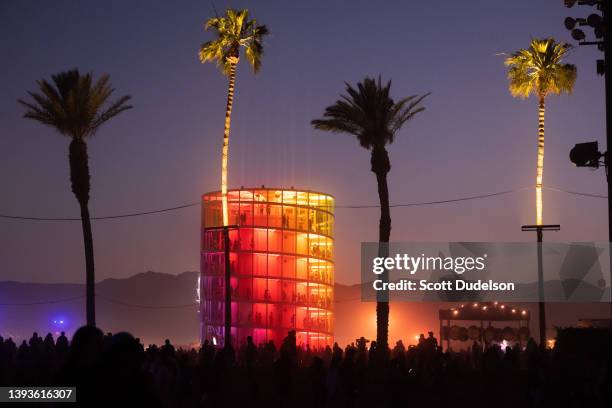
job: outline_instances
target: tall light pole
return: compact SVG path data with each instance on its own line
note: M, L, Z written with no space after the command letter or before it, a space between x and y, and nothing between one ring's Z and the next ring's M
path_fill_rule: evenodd
M229 226L224 226L223 229L224 251L225 271L224 279L225 283L225 296L224 341L224 348L228 351L231 347L231 278L230 247Z
M522 231L536 231L537 235L537 257L538 279L538 307L539 331L540 347L545 347L547 343L546 334L546 324L545 301L544 279L543 266L543 253L542 249L543 235L543 231L560 231L560 225L556 224L551 224L547 225L541 224L536 225L525 225L521 227Z
M612 40L610 39L612 27L612 7L611 0L564 0L565 7L571 8L576 5L596 6L598 10L602 13L601 15L594 13L589 15L586 19L582 18L575 19L570 17L565 19L565 25L568 30L571 30L571 35L581 46L588 45L596 45L604 54L604 60L597 60L597 74L604 75L605 87L606 115L606 148L612 155L611 145L612 147ZM612 184L610 181L608 166L608 153L603 154L606 172L607 183L608 207L608 223L609 233L608 248L612 242ZM575 27L578 26L589 26L593 28L597 41L584 41L586 37L585 33L580 29ZM609 284L612 292L612 252L610 255L610 279ZM612 319L612 294L611 292L610 307L610 316ZM573 152L579 145L571 151ZM575 162L576 166L581 166ZM591 164L590 167L596 167Z
M223 240L224 258L224 335L224 348L229 350L232 346L231 341L231 293L232 289L231 284L231 264L230 260L231 244L230 235L229 233L230 229L235 229L239 226L232 226L210 227L204 229L207 231L214 230L221 231Z

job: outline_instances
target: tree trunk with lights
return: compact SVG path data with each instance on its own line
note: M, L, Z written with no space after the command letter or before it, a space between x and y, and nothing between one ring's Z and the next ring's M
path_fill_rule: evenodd
M545 95L541 94L539 96L538 125L538 140L537 163L536 186L536 225L543 225L543 202L542 193L543 177L544 155L545 127ZM537 231L538 271L538 285L539 301L538 305L540 346L545 348L546 344L546 323L544 295L544 285L542 251L543 232L541 229Z
M545 133L544 129L545 121L545 96L541 94L539 100L538 123L538 143L537 158L536 181L536 225L543 225L543 202L542 193L543 177L544 155L544 147Z
M228 79L228 92L224 128L222 155L222 172L221 191L222 197L223 229L224 250L225 264L225 280L224 278L225 294L224 329L224 346L226 350L232 349L231 338L231 275L230 252L229 225L228 201L227 194L229 137L231 124L231 115L232 111L235 87L236 69L239 60L238 56L232 56L228 58L229 68Z
M229 219L227 193L228 177L228 164L229 138L231 123L231 115L232 111L235 87L236 69L238 61L238 57L228 57L230 67L228 76L229 80L224 127L222 154L221 190L222 198L223 226L227 227L229 224Z

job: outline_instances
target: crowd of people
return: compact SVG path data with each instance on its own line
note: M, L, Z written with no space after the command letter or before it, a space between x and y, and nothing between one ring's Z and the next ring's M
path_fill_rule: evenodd
M50 333L43 338L34 333L30 340L17 344L11 339L0 338L0 386L76 386L79 406L196 407L381 407L390 406L465 407L555 407L610 406L612 381L610 361L598 357L597 352L577 355L538 347L532 339L525 347L475 344L463 351L442 350L432 333L419 339L418 345L407 347L399 340L392 349L380 349L377 344L362 337L343 348L336 344L318 350L296 344L295 332L289 332L281 345L270 342L255 345L251 338L244 339L237 350L215 346L205 341L198 350L177 348L167 340L162 346L150 345L145 348L139 339L127 333L106 334L94 327L79 328L70 341L62 332L55 340Z

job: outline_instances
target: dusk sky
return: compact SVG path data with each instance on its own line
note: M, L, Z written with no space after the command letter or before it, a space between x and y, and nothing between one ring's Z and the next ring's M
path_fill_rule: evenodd
M370 169L370 155L353 137L316 131L309 124L345 90L344 81L354 83L368 75L392 79L392 97L433 92L424 102L426 109L405 126L389 149L392 165L389 181L391 204L442 200L534 186L535 180L537 124L537 99L517 100L509 95L502 53L528 47L531 38L552 36L561 41L573 41L562 23L565 16L586 17L591 10L585 7L564 8L562 0L466 1L215 1L216 10L247 7L258 21L269 26L262 71L254 76L244 61L239 64L230 145L229 186L279 186L318 190L334 195L338 205L377 204L376 179ZM92 185L90 208L93 217L151 210L196 202L204 192L220 189L220 157L227 82L213 64L200 64L197 49L213 35L204 31L204 21L214 14L211 1L79 1L27 2L0 0L0 164L0 214L47 217L79 217L78 204L69 187L68 138L23 117L24 109L15 101L37 87L34 81L71 68L109 74L118 96L131 93L133 108L106 124L89 142ZM147 270L174 273L199 269L200 210L197 206L168 213L124 219L93 222L97 280L125 277ZM605 172L576 169L569 163L568 152L576 142L598 140L605 150L603 78L595 74L595 60L602 56L594 47L579 47L567 59L579 68L574 94L548 97L544 186L605 195ZM520 225L535 223L535 192L532 188L502 196L450 204L392 209L392 241L534 241L536 235L520 231ZM48 282L84 282L81 222L43 222L0 219L0 280ZM582 197L548 190L544 192L544 223L561 223L561 231L544 235L547 241L608 241L606 199ZM343 283L358 282L360 242L377 240L379 209L336 209L336 281Z

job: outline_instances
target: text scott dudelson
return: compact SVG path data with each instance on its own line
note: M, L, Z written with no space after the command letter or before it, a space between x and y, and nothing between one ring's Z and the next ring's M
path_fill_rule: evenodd
M491 280L479 280L473 281L453 280L430 282L426 280L413 281L405 279L398 280L400 281L386 283L381 280L375 280L373 283L373 288L378 291L383 291L387 290L396 291L445 291L454 290L461 291L465 290L472 291L514 291L516 285L512 282L498 282Z

